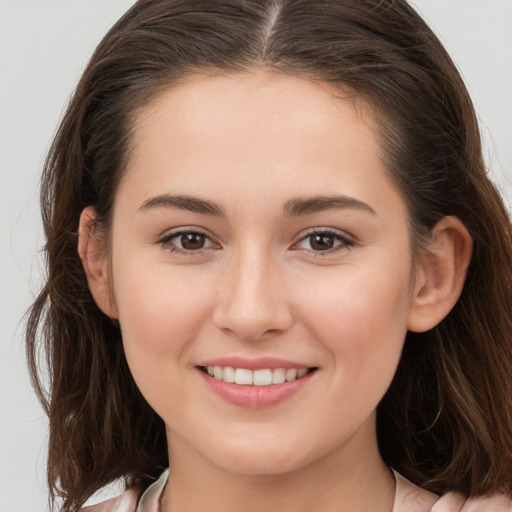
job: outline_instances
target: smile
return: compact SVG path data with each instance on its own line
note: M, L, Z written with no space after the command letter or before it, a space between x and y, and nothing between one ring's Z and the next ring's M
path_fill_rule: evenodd
M318 372L319 367L306 367L302 365L266 357L256 361L250 361L239 358L229 358L231 359L206 362L196 367L203 381L210 390L224 401L239 407L254 409L259 409L275 405L289 398L298 393L311 382ZM253 370L248 368L243 366L252 366Z
M298 369L294 368L281 368L252 370L244 368L239 368L216 366L201 367L201 369L217 380L228 383L232 383L240 385L259 386L266 386L277 385L297 380L302 378L309 372L313 371L315 368L302 368Z

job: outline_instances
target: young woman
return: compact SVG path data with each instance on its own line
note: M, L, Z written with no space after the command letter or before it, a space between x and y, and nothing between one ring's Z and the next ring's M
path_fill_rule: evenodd
M29 358L36 385L50 417L49 483L53 498L62 497L62 511L77 511L98 488L123 477L128 489L121 497L92 509L151 512L240 510L434 512L511 510L512 456L512 232L504 206L486 175L475 114L465 87L444 48L414 10L403 0L256 1L141 0L110 30L93 55L62 122L46 164L42 191L49 278L30 315L27 334ZM45 346L51 379L48 398L40 383L36 357L39 338Z

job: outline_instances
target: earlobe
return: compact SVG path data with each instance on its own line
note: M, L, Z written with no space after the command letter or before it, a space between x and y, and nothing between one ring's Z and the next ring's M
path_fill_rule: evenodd
M105 250L103 241L97 228L95 211L93 207L89 206L83 210L80 217L78 247L78 251L87 279L90 291L98 307L107 315L112 318L118 318L117 309L112 294L108 260Z
M446 216L434 227L430 243L417 265L416 279L408 321L408 330L416 332L424 332L433 328L447 316L461 295L471 257L473 243L470 235L463 223L456 217Z

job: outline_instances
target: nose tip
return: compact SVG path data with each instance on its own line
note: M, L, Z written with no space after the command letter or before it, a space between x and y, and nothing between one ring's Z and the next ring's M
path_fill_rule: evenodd
M231 309L228 314L222 316L218 315L216 319L216 323L219 328L227 333L232 334L245 341L257 341L266 337L272 334L277 334L286 330L288 322L283 318L279 318L274 314L271 316L254 310L245 312L245 311Z
M270 335L286 331L294 321L285 292L283 284L278 271L263 267L259 265L251 265L247 262L241 264L236 272L231 273L220 291L213 317L215 325L220 329L241 339L249 341L256 341Z

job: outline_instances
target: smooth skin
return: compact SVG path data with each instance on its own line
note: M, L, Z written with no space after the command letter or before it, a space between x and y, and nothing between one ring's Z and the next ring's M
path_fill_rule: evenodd
M429 248L413 259L407 209L402 195L383 165L374 117L362 103L334 93L328 86L265 71L241 74L196 76L158 96L137 115L130 161L117 192L108 252L94 224L94 208L85 208L81 220L79 250L96 303L108 315L119 320L128 363L139 388L166 425L171 469L164 510L195 512L283 510L292 511L389 511L392 507L395 484L391 473L380 457L376 437L376 407L389 386L397 366L407 330L424 331L433 327L449 312L460 295L471 252L471 238L458 218L446 217L435 228ZM208 359L236 356L251 359L268 355L318 368L300 392L273 406L255 410L230 404L210 391L197 365Z

